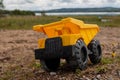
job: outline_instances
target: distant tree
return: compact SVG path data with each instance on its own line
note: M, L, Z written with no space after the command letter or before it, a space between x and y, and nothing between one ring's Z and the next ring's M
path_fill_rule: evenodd
M17 10L9 11L9 15L35 15L34 12L30 11L25 11L19 10L15 9Z
M0 9L3 9L4 8L3 1L4 0L0 0Z
M3 4L3 0L0 0L0 17L2 17L4 12L3 10L4 6Z

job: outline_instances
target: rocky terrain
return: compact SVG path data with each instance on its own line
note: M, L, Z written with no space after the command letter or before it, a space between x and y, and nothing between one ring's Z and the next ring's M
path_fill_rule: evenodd
M94 65L93 65L89 62L87 70L81 71L78 69L74 72L69 69L68 71L67 67L60 67L60 69L56 72L45 72L45 71L41 69L41 66L38 60L35 60L34 55L34 49L37 48L38 45L37 40L40 38L45 37L45 35L41 33L35 32L31 30L0 30L0 80L120 80L120 28L118 28L102 27L99 33L95 38L97 39L101 42L103 54L103 58L100 64ZM111 56L113 49L116 53L116 56L114 57ZM61 65L63 64L62 62Z

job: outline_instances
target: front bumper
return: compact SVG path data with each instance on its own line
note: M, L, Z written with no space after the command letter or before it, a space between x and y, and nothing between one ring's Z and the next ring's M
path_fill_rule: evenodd
M41 49L35 49L35 59L46 59L59 58L67 58L71 56L72 56L72 50L73 46L63 46L62 43L62 39L59 37L55 37L57 38L52 38L46 39L45 44L45 48Z

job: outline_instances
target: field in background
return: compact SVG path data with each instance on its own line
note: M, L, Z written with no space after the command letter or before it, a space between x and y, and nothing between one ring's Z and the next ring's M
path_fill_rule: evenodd
M99 26L106 27L120 27L120 21L119 23L120 19L120 16L9 16L5 17L1 17L0 20L0 29L32 29L32 26L35 25L40 24L44 24L60 20L61 19L68 17L71 17L82 20L87 23L89 23L98 24Z
M120 35L118 35L120 32L120 16L9 16L5 17L0 17L0 80L120 80ZM52 74L50 73L52 72L46 72L41 69L41 65L39 62L39 60L35 60L34 53L34 49L38 48L38 39L41 38L45 37L45 35L41 33L36 32L32 30L32 26L39 24L44 24L56 21L67 17L71 17L83 20L86 23L93 23L103 27L101 27L100 31L95 38L101 42L102 49L103 55L102 61L97 65L92 65L89 61L88 66L87 70L81 71L78 69L74 72L70 70L69 69L69 68L65 66L61 66L58 71ZM116 57L112 57L112 53L114 49L116 53ZM62 65L66 64L62 62L61 65Z

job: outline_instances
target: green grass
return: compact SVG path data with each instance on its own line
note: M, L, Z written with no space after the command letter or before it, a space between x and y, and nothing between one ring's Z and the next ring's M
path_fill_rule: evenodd
M41 66L41 64L39 63L33 63L32 66L33 67L36 69L40 68Z
M96 72L99 74L106 73L108 69L107 66L100 66L96 68Z
M115 61L111 58L102 58L102 59L101 63L104 64L111 64Z
M119 63L120 63L120 56L116 56L115 58L109 58L105 57L107 58L102 58L101 62L103 65L107 64L111 64L116 62Z
M97 16L8 16L6 17L0 17L0 29L32 29L32 26L40 24L44 24L57 21L67 17L71 17L82 20L86 23L97 24L100 26L107 27L120 27L120 21L119 23L120 19L120 16L102 16L102 19L98 19L100 18ZM107 22L102 22L101 20L107 20Z

